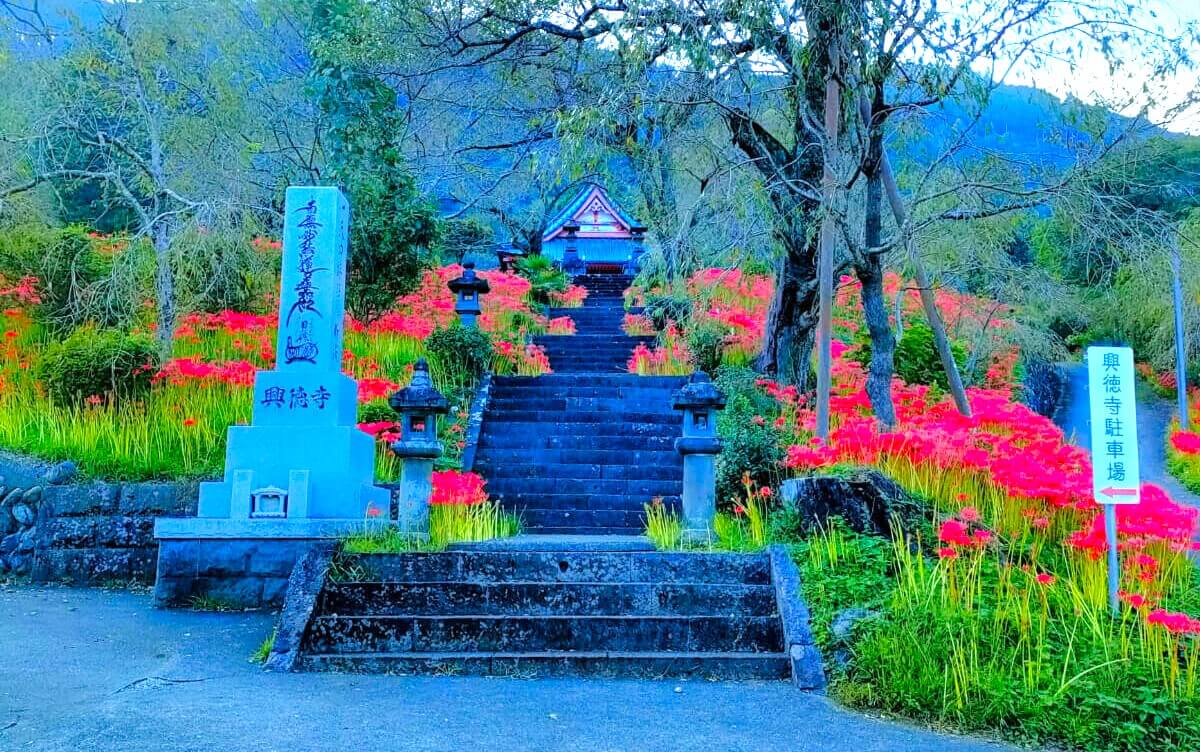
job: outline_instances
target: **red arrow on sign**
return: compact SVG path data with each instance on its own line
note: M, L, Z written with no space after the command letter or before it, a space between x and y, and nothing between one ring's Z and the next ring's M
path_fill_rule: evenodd
M1109 497L1124 496L1136 496L1138 492L1137 489L1115 488L1110 486L1101 490L1101 493Z

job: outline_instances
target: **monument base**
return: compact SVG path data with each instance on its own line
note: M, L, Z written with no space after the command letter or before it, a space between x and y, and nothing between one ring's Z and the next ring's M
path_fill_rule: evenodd
M207 605L214 607L256 608L281 606L286 592L288 579L297 560L313 547L363 528L364 519L235 520L207 518L158 518L155 525L155 537L159 543L155 596L156 605L165 607Z

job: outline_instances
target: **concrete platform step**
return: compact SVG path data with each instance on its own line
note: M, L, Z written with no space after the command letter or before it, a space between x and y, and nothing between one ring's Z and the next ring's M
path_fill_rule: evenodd
M322 592L319 608L325 614L356 615L514 615L634 616L643 615L713 616L775 615L775 595L772 587L760 585L717 585L638 583L582 583L560 584L512 582L493 584L457 583L386 583L333 583ZM575 540L605 541L595 536L574 536ZM520 536L525 538L564 537L560 536Z
M756 653L780 651L783 642L779 616L577 615L358 615L350 616L337 614L320 616L311 622L305 640L311 653L448 652L604 651L695 652L727 651Z
M513 551L558 553L567 552L608 552L617 553L640 552L652 552L656 550L653 542L643 535L598 537L592 536L545 535L524 534L516 536L482 541L451 543L446 549L453 551Z
M507 653L398 653L342 655L337 654L305 655L301 657L301 670L406 675L450 675L505 676L528 678L577 676L637 678L644 679L781 680L790 677L791 665L784 653L692 653L598 652L590 651L574 653L551 652Z
M354 562L371 574L369 580L383 582L448 582L493 583L514 581L527 582L559 582L624 583L641 582L765 585L771 582L770 566L767 557L758 554L639 552L525 552L446 551L432 553L367 554L354 557Z

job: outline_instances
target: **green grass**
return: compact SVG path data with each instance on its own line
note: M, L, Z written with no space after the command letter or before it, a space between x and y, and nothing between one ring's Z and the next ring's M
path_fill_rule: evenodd
M827 655L838 649L849 650L849 666L831 675L831 694L842 702L862 709L879 710L962 731L996 733L1019 743L1098 751L1200 749L1200 697L1193 691L1165 689L1161 660L1136 639L1142 620L1132 613L1115 621L1061 580L1048 586L1033 583L1032 576L982 552L975 561L957 560L953 574L945 564L927 556L917 540L895 541L858 534L835 524L790 549L802 572L804 592L812 613L814 636ZM880 618L860 623L847 646L835 644L830 626L837 614L853 606L879 611ZM1183 597L1194 605L1200 591L1200 574L1191 573L1196 583ZM1200 650L1191 647L1192 673ZM1178 601L1164 605L1174 609L1186 606ZM1185 645L1182 669L1188 671Z
M1182 453L1175 449L1168 438L1166 451L1168 471L1182 483L1187 489L1196 494L1200 494L1200 455Z
M364 528L342 539L341 551L347 554L369 554L400 553L414 551L441 551L450 543L480 541L516 536L521 531L520 517L504 510L499 501L486 501L478 504L434 505L430 507L429 538L423 541L391 525L371 522L364 523Z
M277 633L277 630L273 630L264 640L255 651L250 658L251 662L263 664L267 661L274 645Z

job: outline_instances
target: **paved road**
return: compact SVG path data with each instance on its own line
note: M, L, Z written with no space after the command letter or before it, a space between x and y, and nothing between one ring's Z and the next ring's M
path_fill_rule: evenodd
M846 712L822 697L801 693L783 684L499 679L447 677L414 678L266 673L246 660L272 626L268 614L221 614L154 610L147 595L91 590L0 587L0 750L182 752L186 750L328 752L340 749L439 752L531 750L635 751L830 750L857 752L924 750L995 751L1007 748L981 741L943 736Z
M1151 390L1140 385L1138 392L1138 442L1142 481L1159 485L1177 502L1200 508L1200 495L1191 492L1168 471L1166 465L1166 438L1168 429L1175 412L1175 402L1157 396ZM1087 370L1085 364L1064 365L1068 375L1068 393L1063 407L1055 418L1056 422L1077 445L1090 449L1090 431Z

